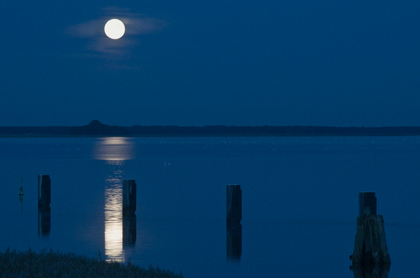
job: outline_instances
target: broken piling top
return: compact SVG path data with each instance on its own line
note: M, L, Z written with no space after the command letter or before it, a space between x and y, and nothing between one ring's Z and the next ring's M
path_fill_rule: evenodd
M49 175L39 175L38 178L38 207L41 208L48 208L50 207L51 199L51 180Z
M227 185L226 189L227 211L227 223L240 223L242 219L242 195L241 186L239 185Z
M377 213L377 200L375 196L375 192L360 192L359 195L359 216L363 216L361 215L366 214L376 215Z

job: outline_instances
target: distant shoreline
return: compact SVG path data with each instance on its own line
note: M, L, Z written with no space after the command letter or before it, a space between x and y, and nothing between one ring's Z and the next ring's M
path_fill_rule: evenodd
M95 120L86 125L67 127L62 126L32 127L24 127L8 126L0 127L0 137L4 138L32 137L138 137L278 137L333 136L420 136L420 127L413 126L401 127L342 127L320 126L225 126L221 125L207 126L141 126L137 125L133 126L110 126Z

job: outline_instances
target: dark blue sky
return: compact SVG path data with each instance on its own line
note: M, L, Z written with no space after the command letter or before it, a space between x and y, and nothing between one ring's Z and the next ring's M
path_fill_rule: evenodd
M0 14L2 21L0 64L1 82L0 125L83 125L96 118L106 124L131 125L314 125L361 126L420 125L420 1L356 0L307 0L266 1L194 0L94 1L40 1L6 0L0 2ZM106 20L120 17L126 24L127 34L116 42L106 38L102 30Z

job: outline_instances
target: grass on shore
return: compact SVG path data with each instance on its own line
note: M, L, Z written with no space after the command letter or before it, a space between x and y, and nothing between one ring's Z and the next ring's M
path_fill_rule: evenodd
M36 253L30 249L24 252L18 252L14 250L7 249L4 253L0 252L0 274L2 278L14 277L84 277L108 277L116 278L120 277L161 278L183 278L182 274L174 274L172 271L164 270L151 266L147 269L141 268L130 263L124 264L113 262L107 262L101 259L90 258L83 256L78 256L71 253L65 254L53 251L43 251Z

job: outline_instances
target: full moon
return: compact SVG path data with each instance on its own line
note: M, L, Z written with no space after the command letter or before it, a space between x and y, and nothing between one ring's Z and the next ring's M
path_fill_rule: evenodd
M123 22L121 20L117 19L112 19L108 21L107 22L104 27L104 31L106 35L110 38L115 40L119 39L124 35L125 31L125 26Z

